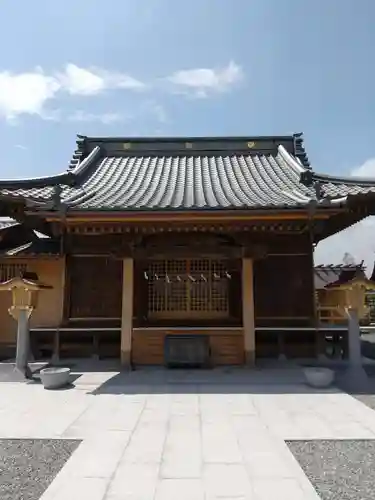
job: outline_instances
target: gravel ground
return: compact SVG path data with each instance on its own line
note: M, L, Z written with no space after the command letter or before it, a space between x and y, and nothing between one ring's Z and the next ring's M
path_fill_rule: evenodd
M81 442L77 440L18 439L17 439L0 439L0 500L39 500L43 493Z
M350 394L350 395L364 404L368 407L374 410L375 410L375 395L373 394Z
M373 500L375 496L375 440L317 440L313 441L287 441L288 446L320 496L322 500Z

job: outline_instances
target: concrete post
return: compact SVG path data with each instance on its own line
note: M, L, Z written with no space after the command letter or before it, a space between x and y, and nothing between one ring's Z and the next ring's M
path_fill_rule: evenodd
M369 386L369 380L366 372L363 367L361 350L360 327L358 314L356 309L349 308L347 309L348 323L348 365L342 378L344 388L350 392L363 391L367 391Z
M31 308L25 308L17 310L17 338L16 357L15 368L26 378L31 378L32 373L28 365L28 362L30 354L30 342L29 319L31 312Z

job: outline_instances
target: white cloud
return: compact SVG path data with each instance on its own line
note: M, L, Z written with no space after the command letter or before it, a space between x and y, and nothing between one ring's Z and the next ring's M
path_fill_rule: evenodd
M71 96L93 96L109 90L124 90L133 91L148 90L152 87L125 73L94 67L85 68L69 63L60 71L48 73L41 68L36 68L32 71L21 73L16 73L8 71L0 71L0 116L11 122L15 121L22 114L37 115L47 120L57 120L61 118L61 111L50 109L48 104L64 93ZM162 89L187 94L196 97L206 97L214 93L224 92L230 89L242 79L243 72L240 66L232 61L226 66L221 68L202 68L177 71L168 77L162 80ZM160 123L165 123L167 119L164 109L158 104L152 111Z
M18 116L23 114L38 115L46 119L56 119L56 112L46 111L46 104L53 99L60 93L65 92L71 95L90 96L95 95L106 90L120 89L131 90L139 90L145 87L142 82L126 74L95 68L81 68L73 64L67 64L62 72L48 74L38 67L34 71L16 74L8 71L0 72L0 116L10 121L15 120Z
M128 75L116 72L111 72L98 68L91 68L89 69L81 68L73 64L68 64L65 68L64 72L59 75L58 79L63 89L73 95L81 95L86 96L95 95L105 90L116 89L120 89L139 90L144 88L145 86L142 82Z
M344 255L346 252L352 255L357 263L360 263L363 259L368 269L371 274L374 264L375 258L375 217L369 217L364 220L329 238L318 244L315 254L315 262L318 264L334 264L342 262ZM351 175L358 177L366 177L375 178L375 157L368 160L351 172Z
M375 158L371 158L363 163L363 164L352 171L352 175L354 176L361 177L367 177L374 178L375 176Z
M0 73L0 114L9 120L15 119L21 113L41 115L46 102L54 97L56 93L60 88L60 83L54 78L45 74L39 67L33 72L16 74L6 71Z
M107 125L112 123L124 121L127 118L117 113L107 113L99 114L84 112L86 111L77 110L72 114L68 116L68 121L81 122L100 122Z
M71 94L80 95L94 95L104 90L105 86L105 83L103 79L89 70L82 68L72 64L68 64L65 69L65 72L58 76L63 88Z
M226 67L220 68L201 68L177 71L167 78L170 83L178 89L183 92L193 93L194 96L199 97L206 97L211 93L227 91L241 80L243 76L243 71L241 67L232 61Z

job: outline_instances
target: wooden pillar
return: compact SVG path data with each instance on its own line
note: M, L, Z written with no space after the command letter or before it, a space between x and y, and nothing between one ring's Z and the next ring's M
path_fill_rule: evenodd
M244 341L244 347L245 361L246 365L253 365L255 362L255 326L254 315L253 272L253 261L249 258L243 258L242 263L242 305Z
M134 291L133 283L134 279L133 260L132 258L125 258L123 261L123 276L122 299L122 310L121 333L121 364L130 367L131 363L131 347L133 323L133 289Z
M68 316L67 303L66 305L67 297L67 271L66 256L64 255L61 259L61 308L59 320L59 325L63 324L65 319L68 319L64 316Z

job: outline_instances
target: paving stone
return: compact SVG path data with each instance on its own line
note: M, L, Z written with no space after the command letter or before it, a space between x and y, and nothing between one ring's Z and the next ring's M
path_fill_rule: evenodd
M292 478L284 478L274 479L269 478L265 479L256 479L252 481L253 490L256 500L320 500L316 494L314 499L310 494L308 498L300 485L298 481Z
M85 477L110 478L114 473L124 453L124 450L130 438L130 433L126 431L122 432L107 432L89 439L85 440L71 458L65 467L65 471L72 477Z
M252 493L252 489L249 476L244 465L230 464L206 464L203 469L203 478L207 494L213 496L229 497L248 496Z
M84 499L97 500L104 500L106 496L106 492L108 485L108 480L100 478L70 478L59 485L59 488L54 491L52 495L50 495L48 489L45 495L42 496L40 500L80 500Z
M158 476L159 468L158 464L138 464L120 463L118 468L109 487L107 495L108 500L138 500L153 499L155 494L158 481Z
M299 380L298 372L258 370L219 370L195 371L140 370L131 374L83 373L74 388L68 391L50 392L35 384L5 383L0 386L0 436L35 438L39 435L48 438L76 436L84 440L43 495L43 500L70 498L75 494L66 484L75 485L82 498L121 500L179 498L186 493L190 500L204 496L205 500L261 500L279 498L317 500L316 491L283 440L295 437L304 440L316 437L343 438L375 437L375 421L372 410L347 394L333 390L321 392L308 389Z
M206 500L204 485L201 479L162 479L158 484L156 491L155 500Z

